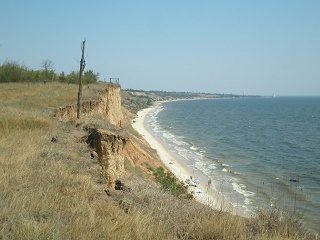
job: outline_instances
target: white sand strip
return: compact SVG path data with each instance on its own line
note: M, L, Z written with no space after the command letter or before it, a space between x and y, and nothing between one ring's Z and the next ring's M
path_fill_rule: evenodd
M144 109L138 112L137 117L133 121L132 125L135 130L140 133L149 144L152 148L156 149L159 156L161 160L170 171L180 180L184 182L187 179L189 179L193 171L185 165L177 160L170 151L163 146L145 127L145 118L148 113L156 109L156 107L152 107L150 108ZM215 191L212 187L207 185L207 183L200 183L198 187L189 187L189 191L193 191L196 200L211 207L215 209L232 212L235 213L235 209L233 208L232 204L226 201L221 194ZM202 189L201 193L198 192Z

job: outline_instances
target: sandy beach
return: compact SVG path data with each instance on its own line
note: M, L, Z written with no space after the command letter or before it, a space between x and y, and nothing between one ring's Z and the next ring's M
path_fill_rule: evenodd
M135 130L139 132L150 145L150 146L156 150L161 160L170 171L180 180L184 182L188 179L194 174L194 171L181 162L178 161L169 150L146 129L145 122L146 115L151 111L155 110L156 106L150 108L144 109L138 112L137 117L133 121L132 125ZM235 209L230 202L226 201L221 194L214 190L214 188L210 185L208 185L208 179L204 180L202 176L200 183L197 187L189 186L189 192L193 192L193 194L196 200L213 208L219 210L227 211L236 214Z

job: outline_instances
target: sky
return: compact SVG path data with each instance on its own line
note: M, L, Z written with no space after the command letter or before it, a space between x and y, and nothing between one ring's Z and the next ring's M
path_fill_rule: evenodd
M220 0L95 0L91 1L57 0L0 0L0 65L7 61L15 61L35 70L40 69L43 60L48 59L55 63L53 67L56 73L78 71L81 54L81 42L86 38L86 70L92 70L100 73L100 79L107 81L111 78L119 78L122 88L149 90L243 94L267 96L271 95L284 96L320 96L320 0Z

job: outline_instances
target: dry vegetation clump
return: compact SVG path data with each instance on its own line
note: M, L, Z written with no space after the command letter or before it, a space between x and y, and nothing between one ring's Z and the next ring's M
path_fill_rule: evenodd
M79 124L58 121L51 116L54 107L75 103L77 95L77 86L56 83L40 84L10 84L1 84L0 93L1 110L0 132L0 239L309 239L292 220L262 214L256 219L246 219L219 211L215 211L197 202L178 198L160 190L160 187L137 167L126 162L128 174L120 180L126 185L125 191L113 191L109 197L104 191L98 161L90 157L89 147L81 140L87 133L82 129L86 122L92 122L100 127L111 127L107 124L103 124L99 116L93 115L94 121L87 117ZM86 99L97 97L96 90L102 86L91 86L83 92ZM58 140L51 141L53 136Z

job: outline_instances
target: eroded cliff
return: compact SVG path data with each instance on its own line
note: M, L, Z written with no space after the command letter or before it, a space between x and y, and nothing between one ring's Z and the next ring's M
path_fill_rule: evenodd
M87 128L89 134L86 142L89 144L90 148L94 149L95 153L97 154L100 165L102 169L101 174L102 172L103 177L108 188L113 188L115 180L121 177L125 173L124 166L124 157L125 159L124 150L125 146L128 140L128 136L124 133L116 133L103 129Z
M138 167L148 174L151 174L150 169L154 169L161 164L156 153L148 148L147 144L131 126L131 122L135 115L131 113L126 109L122 108L121 103L120 85L116 84L109 84L105 90L99 92L99 100L84 101L82 104L82 115L84 120L76 120L77 110L77 104L57 108L54 115L61 121L75 121L79 126L83 124L87 134L80 138L89 145L92 158L97 158L101 168L101 173L107 188L114 189L115 181L123 176L125 173L124 163L126 158L134 167ZM100 114L104 117L99 124L96 124L97 119L91 118L92 114ZM107 122L112 124L104 124Z
M107 121L116 126L122 127L123 114L121 108L121 98L120 91L121 89L119 84L109 84L106 89L99 92L100 98L96 100L83 101L81 110L83 115L97 113L103 115ZM76 119L77 113L77 104L61 107L55 110L54 115L57 118L62 121L71 121Z
M82 138L90 146L92 157L97 157L101 168L101 173L108 188L114 187L114 181L125 173L124 166L124 148L128 139L127 135L121 130L123 118L121 103L120 86L119 84L115 84L109 83L107 88L99 92L99 99L95 100L83 101L81 110L83 119L84 118L89 115L96 114L100 114L104 117L104 121L111 123L110 127L107 129L100 127L93 127L90 121L86 124L85 129L88 135ZM56 109L53 115L61 121L75 121L77 114L77 104L73 104ZM80 119L76 121L81 125L85 121ZM87 120L91 118L86 118Z
M126 109L121 106L121 100L120 85L116 84L109 84L105 90L99 91L99 100L83 101L82 108L82 113L83 119L76 122L79 126L84 123L87 134L81 140L89 144L92 157L97 158L101 168L101 173L107 188L114 189L115 181L120 178L125 174L124 162L126 158L134 167L138 167L148 174L151 174L150 169L154 169L161 165L157 155L156 151L152 150L139 134L131 127L131 122L135 115L131 113ZM54 115L61 121L75 121L77 114L77 104L57 108ZM99 119L99 121L112 123L109 126L102 123L96 124L90 121L97 121L96 117L90 118L85 117L94 114L101 114L106 121Z

